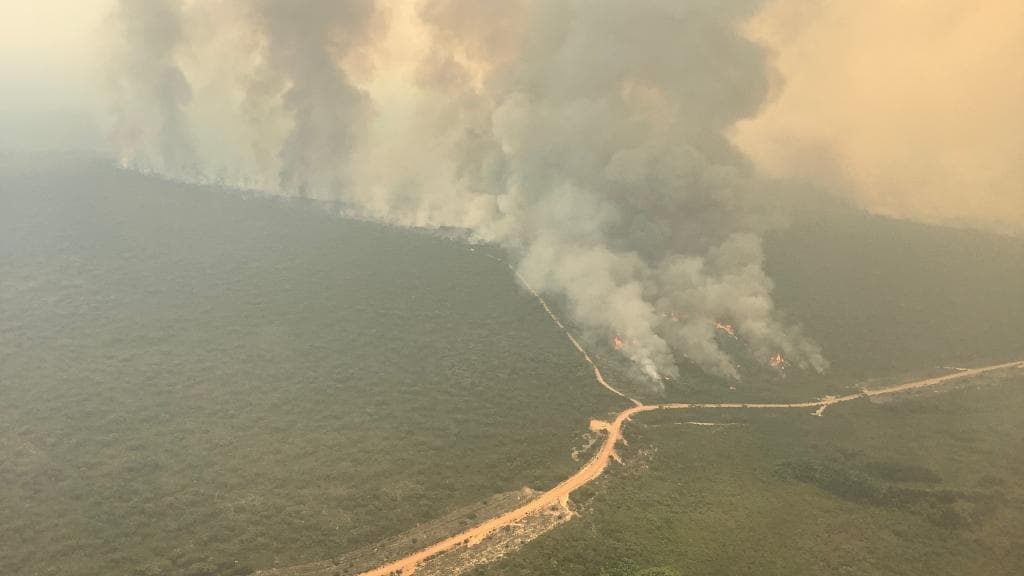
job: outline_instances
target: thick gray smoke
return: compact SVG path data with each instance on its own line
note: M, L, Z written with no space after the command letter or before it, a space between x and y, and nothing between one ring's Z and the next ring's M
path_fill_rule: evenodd
M181 3L177 0L119 0L112 23L119 30L121 42L114 50L111 80L114 103L114 117L113 138L124 162L134 167L177 175L194 175L198 169L194 148L189 134L185 111L191 98L191 88L176 59L178 50L184 40L181 16Z
M301 190L318 197L344 199L362 214L405 225L460 227L479 240L501 243L517 257L519 271L536 289L564 297L575 320L595 339L621 339L621 350L652 383L678 373L677 364L688 360L717 375L738 378L737 361L720 344L731 339L715 323L731 323L751 360L767 365L777 353L800 367L822 370L826 365L817 348L775 318L770 281L763 272L761 235L772 223L770 185L755 179L747 162L723 136L735 122L755 112L767 94L767 73L763 53L736 31L757 6L757 1L681 0L430 0L374 6L370 1L290 3L262 0L249 4L254 37L263 38L264 61L244 84L248 102L277 99L292 126L279 143L283 193ZM407 39L401 34L371 35L373 21L386 21L391 30L414 30L421 42L412 65L393 56ZM375 54L375 66L359 86L345 70L355 49Z
M345 185L345 169L354 147L366 128L370 105L368 96L350 82L338 59L366 40L375 9L373 0L308 0L300 2L289 0L255 0L252 6L256 29L262 34L264 49L263 65L249 86L250 106L265 107L252 101L279 99L291 123L291 128L280 150L280 190L305 196L311 190L332 196Z

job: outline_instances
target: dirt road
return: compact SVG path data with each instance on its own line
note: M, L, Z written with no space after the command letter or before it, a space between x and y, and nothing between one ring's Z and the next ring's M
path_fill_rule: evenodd
M572 344L585 360L593 369L595 378L599 384L611 392L630 401L637 406L642 406L641 402L628 396L608 383L603 376L599 368L587 352L561 321L541 295L518 273L513 266L506 264L518 280L539 302L545 311L559 329L563 331ZM491 255L493 259L503 262L503 261Z
M364 573L359 576L386 576L396 574L410 576L421 562L435 555L443 553L463 545L473 545L503 527L520 521L531 514L566 500L573 491L599 477L606 468L621 437L622 427L625 422L638 413L667 409L773 409L818 408L815 414L820 416L826 407L860 398L885 395L942 384L950 381L972 377L988 372L1015 367L1024 369L1024 360L960 371L954 373L913 382L875 389L864 389L861 393L797 403L675 403L633 406L619 413L611 424L604 428L607 432L607 436L598 453L581 469L571 477L522 506L516 509L491 519L403 558Z

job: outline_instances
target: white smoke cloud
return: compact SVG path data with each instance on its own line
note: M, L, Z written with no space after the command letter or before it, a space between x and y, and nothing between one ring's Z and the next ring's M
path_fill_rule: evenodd
M255 178L280 192L343 200L363 215L405 225L463 228L475 239L502 244L518 259L518 270L531 286L563 297L574 319L592 335L622 338L622 351L651 382L678 374L678 363L688 359L711 373L736 379L738 360L721 348L713 324L719 320L734 323L750 358L765 365L779 351L803 367L820 370L827 366L816 347L775 317L769 280L763 272L760 234L774 221L764 198L771 187L757 179L723 134L734 122L754 112L765 97L768 82L763 52L736 30L758 5L756 1L660 0L629 2L606 0L411 0L290 3L273 0L239 1L222 14L200 4L173 13L182 22L208 22L236 12L260 58L246 65L232 88L244 94L229 115L241 122L288 127L254 140L260 148L275 150L279 181ZM151 52L158 70L173 70L180 33ZM195 93L204 94L225 81L195 71ZM212 53L193 60L195 69L229 55ZM178 113L182 135L196 134ZM165 159L154 163L173 173L176 164ZM172 109L180 112L188 100L176 98ZM165 154L163 147L144 147L149 154ZM202 159L210 167L225 161L214 157ZM139 98L152 98L145 88L137 90ZM202 41L188 51L203 53Z

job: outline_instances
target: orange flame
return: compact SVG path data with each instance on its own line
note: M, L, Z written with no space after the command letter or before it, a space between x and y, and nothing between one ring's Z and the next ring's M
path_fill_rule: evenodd
M737 338L734 327L730 324L726 324L719 322L714 323L717 328L730 336L734 338Z
M621 350L623 349L625 345L624 341L617 336L615 336L613 340L613 345L616 351L617 350Z
M770 359L770 363L771 367L780 370L784 369L786 365L786 361L781 354L777 353Z

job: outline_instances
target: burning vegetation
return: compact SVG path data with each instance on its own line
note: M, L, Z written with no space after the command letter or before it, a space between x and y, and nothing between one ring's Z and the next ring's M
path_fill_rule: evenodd
M734 328L732 324L724 323L720 322L716 322L715 325L717 329L723 332L733 338L738 339Z

